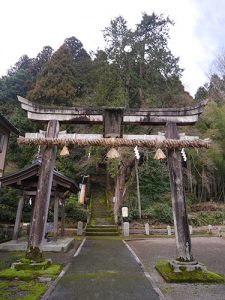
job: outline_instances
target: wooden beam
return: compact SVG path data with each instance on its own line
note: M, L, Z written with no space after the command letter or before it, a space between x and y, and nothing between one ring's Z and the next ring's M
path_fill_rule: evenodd
M172 203L174 223L175 231L177 252L178 256L177 259L181 259L183 261L190 261L193 259L191 251L191 242L188 223L186 208L183 178L181 152L178 150L168 150L168 163L170 178L170 182L172 199ZM169 139L179 139L176 124L168 123L166 126L166 137Z
M15 224L13 234L13 238L11 239L16 240L18 239L18 237L20 226L22 215L24 203L24 194L22 193L19 197L18 205L17 210Z
M42 257L42 247L44 236L49 206L51 190L53 178L53 172L55 164L56 152L56 146L46 146L43 152L42 163L41 162L40 174L38 182L37 193L35 203L34 211L34 215L29 237L28 246L26 256L34 260ZM57 137L59 130L59 122L55 120L49 122L46 137L49 138L53 138Z

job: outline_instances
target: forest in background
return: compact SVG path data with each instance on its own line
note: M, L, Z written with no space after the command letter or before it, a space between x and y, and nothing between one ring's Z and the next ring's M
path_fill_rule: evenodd
M67 37L59 49L53 50L51 46L44 46L35 58L30 58L25 54L8 70L7 75L0 77L0 112L5 116L22 132L36 132L46 126L29 121L17 100L17 94L39 104L57 106L94 107L180 107L193 105L202 100L208 98L209 102L196 126L179 128L179 132L211 139L213 143L209 150L185 149L188 159L183 165L188 207L192 224L199 225L212 223L222 224L225 220L225 213L223 206L225 199L225 75L225 53L220 53L215 59L208 83L198 89L194 99L184 89L181 80L183 70L179 66L179 58L173 55L168 46L169 28L174 25L170 19L160 15L143 13L141 20L133 30L129 28L125 19L120 16L111 21L109 26L104 29L105 49L99 49L90 53L85 50L81 41L74 37ZM75 146L69 148L70 157L63 158L58 155L56 165L57 170L79 182L84 174L95 176L97 171L100 177L102 173L107 172L110 178L111 185L107 189L112 193L116 184L120 185L120 195L124 203L130 207L130 219L138 219L136 181L134 163L135 159L133 149L119 148L120 159L112 161L106 159L106 148L83 148ZM167 165L166 161L157 161L153 159L154 153L143 149L139 149L141 156L138 166L143 218L148 219L152 222L165 223L172 223L171 200ZM18 146L15 138L11 137L7 159L6 175L20 169L30 164L37 154L37 147ZM1 189L0 194L0 220L4 222L12 222L15 218L17 191ZM101 126L79 126L61 126L61 130L66 130L70 132L101 133ZM143 134L152 134L163 130L163 128L141 127L130 126L126 128L126 133ZM76 200L73 196L68 202L67 215L71 217L71 210ZM25 211L29 212L28 199L25 206ZM79 209L76 204L74 214Z

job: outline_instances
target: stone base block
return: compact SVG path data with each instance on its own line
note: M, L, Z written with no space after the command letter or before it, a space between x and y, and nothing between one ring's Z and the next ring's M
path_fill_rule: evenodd
M207 269L205 265L197 261L193 261L183 262L176 260L171 260L173 261L169 261L169 262L172 267L175 273L176 272L180 272L185 271L190 272L196 270L201 270L206 271Z

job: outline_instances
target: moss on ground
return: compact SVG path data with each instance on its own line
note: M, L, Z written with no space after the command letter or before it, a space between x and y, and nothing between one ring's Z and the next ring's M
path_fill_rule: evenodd
M28 281L36 278L40 276L46 276L51 277L52 280L54 280L61 270L61 265L52 264L52 265L47 268L48 269L40 270L18 270L9 268L4 270L0 271L0 279L8 280L12 280L18 278L19 280Z
M182 283L180 282L193 283L220 283L224 283L224 276L210 271L196 270L190 272L184 271L176 273L171 266L168 261L164 260L159 260L156 264L155 268L167 282Z
M48 286L47 285L33 282L28 282L30 283L22 283L17 285L17 288L21 291L29 292L28 294L22 297L18 298L18 300L35 300L40 298L40 296L44 294L44 293L48 288Z
M39 270L18 270L9 268L4 270L0 271L0 300L14 299L21 300L35 300L40 299L40 296L48 289L49 285L48 280L46 282L40 283L38 277L43 277L50 278L54 280L61 270L61 265L51 264L47 269Z
M31 281L28 283L23 282L19 281L15 281L11 282L7 281L8 282L0 282L0 289L1 287L0 296L0 300L14 299L21 300L35 300L40 299L40 296L44 294L44 292L48 289L48 285L39 283L36 282L38 281Z

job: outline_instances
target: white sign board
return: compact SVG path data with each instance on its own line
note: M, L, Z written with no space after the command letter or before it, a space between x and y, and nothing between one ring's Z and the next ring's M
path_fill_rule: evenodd
M122 217L124 218L128 217L128 207L122 207Z

